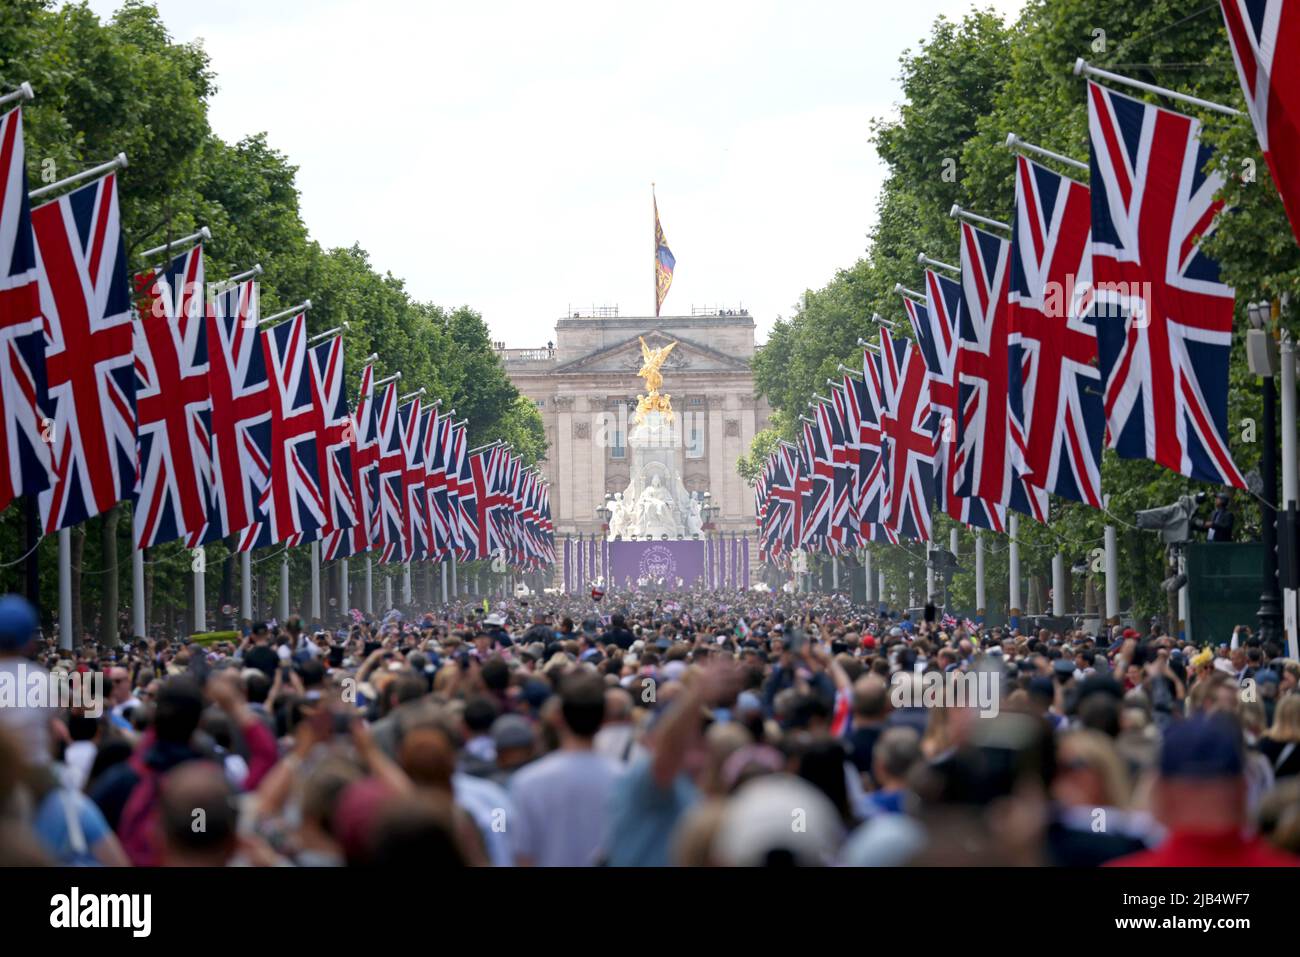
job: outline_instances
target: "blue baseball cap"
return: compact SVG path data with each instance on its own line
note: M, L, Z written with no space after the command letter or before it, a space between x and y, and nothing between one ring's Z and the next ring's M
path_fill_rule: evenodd
M35 608L24 598L13 593L0 597L0 650L7 651L20 650L35 638L39 623Z
M1160 774L1164 777L1199 778L1235 777L1243 774L1244 758L1241 732L1233 720L1224 714L1194 717L1174 723L1166 731L1160 755Z

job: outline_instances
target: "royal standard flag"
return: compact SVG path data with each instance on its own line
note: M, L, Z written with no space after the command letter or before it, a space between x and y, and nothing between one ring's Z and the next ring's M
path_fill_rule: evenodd
M668 292L672 282L675 260L672 253L667 244L663 229L659 219L657 208L657 199L654 203L655 219L655 240L656 244L655 269L656 299L656 317L660 315L660 310Z

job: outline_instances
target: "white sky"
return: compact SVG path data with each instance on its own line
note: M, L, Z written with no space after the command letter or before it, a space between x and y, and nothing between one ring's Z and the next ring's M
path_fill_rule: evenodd
M664 313L689 313L691 306L749 307L763 337L777 315L788 315L804 289L819 287L863 253L883 170L868 143L869 120L895 111L899 54L926 36L937 13L960 16L974 5L956 0L852 0L584 2L419 2L415 0L155 0L177 40L203 39L219 81L209 116L216 133L231 141L260 130L298 166L304 218L314 237L327 247L361 243L377 268L401 276L418 299L476 307L508 346L541 346L566 309L617 304L622 315L653 315L653 243L650 183L655 181L664 229L678 264ZM121 5L117 0L90 0L102 18ZM1023 0L991 0L1004 14L1017 12Z

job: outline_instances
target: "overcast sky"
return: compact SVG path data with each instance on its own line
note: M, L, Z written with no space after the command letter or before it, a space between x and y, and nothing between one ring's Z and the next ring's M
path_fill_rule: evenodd
M298 166L303 214L312 235L326 247L361 243L376 267L404 278L414 296L449 306L471 304L509 346L539 346L552 336L553 321L572 309L617 304L621 315L653 315L652 181L677 267L665 314L689 313L692 306L749 307L763 336L778 315L788 315L804 288L820 286L862 254L883 171L868 142L869 120L895 111L899 55L927 35L935 15L961 16L973 4L953 0L729 2L425 2L390 0L156 0L165 22L177 40L203 39L220 84L209 113L216 133L231 141L260 130ZM90 0L105 18L120 5L116 0ZM1018 11L1022 0L994 0L1003 13Z

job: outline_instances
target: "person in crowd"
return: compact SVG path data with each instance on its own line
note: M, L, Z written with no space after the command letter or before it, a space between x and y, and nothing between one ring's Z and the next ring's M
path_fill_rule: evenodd
M18 700L0 710L0 856L10 861L106 865L391 866L420 859L431 866L1034 864L1079 867L1112 864L1293 863L1283 852L1300 850L1300 664L1241 628L1220 647L1199 648L1152 627L1090 630L1066 622L1022 631L854 605L846 595L683 589L642 592L607 588L598 618L587 596L549 594L400 609L341 622L251 621L245 635L202 643L158 631L133 643L58 649L56 629L42 635L35 610L15 596L0 597L0 681L71 674L101 681L103 713L76 703ZM186 801L212 823L203 839L181 829ZM949 695L951 681L983 683L991 697ZM807 813L791 839L789 800Z

